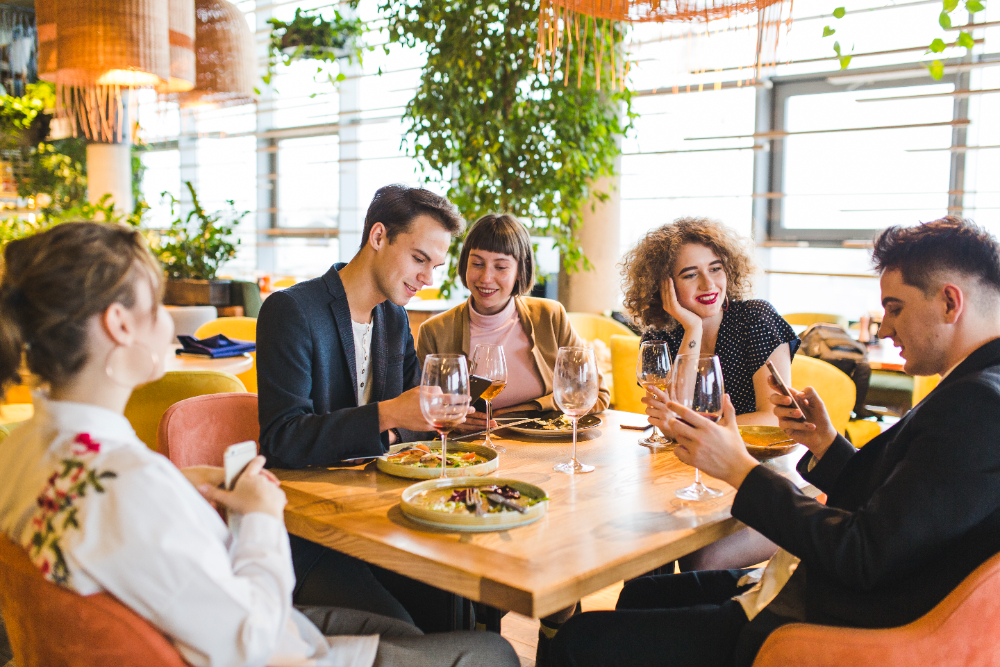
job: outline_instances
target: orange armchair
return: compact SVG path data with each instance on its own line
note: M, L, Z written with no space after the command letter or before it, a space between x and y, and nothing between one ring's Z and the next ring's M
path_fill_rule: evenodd
M924 616L905 626L887 629L864 629L833 627L797 623L783 626L770 635L763 645L754 663L754 667L826 667L864 665L934 665L938 667L975 667L1000 664L1000 646L995 637L1000 626L1000 553L981 565L941 602Z
M47 580L32 564L25 550L5 537L0 537L0 604L14 654L14 662L20 667L189 667L178 652L163 635L145 620L106 592L84 597Z
M167 457L179 468L195 465L223 466L223 452L231 444L251 440L259 443L259 428L257 395L250 393L221 393L193 397L177 402L165 412L160 422L157 437L157 451Z

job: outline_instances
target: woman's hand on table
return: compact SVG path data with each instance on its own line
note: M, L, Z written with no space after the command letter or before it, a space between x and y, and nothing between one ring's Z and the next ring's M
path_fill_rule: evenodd
M802 410L793 407L791 399L779 393L777 384L769 376L768 383L774 391L769 398L775 407L774 412L779 420L779 426L794 440L806 446L818 461L832 444L838 434L820 397L812 387L807 387L801 392L791 387L791 393ZM806 422L797 419L805 417Z
M664 311L666 312L681 324L686 333L697 332L699 340L702 327L702 319L695 313L685 308L679 303L674 282L672 278L668 278L661 286L660 293Z
M675 402L668 403L668 408L678 416L668 421L672 434L677 443L675 453L682 462L697 468L711 476L724 481L738 489L747 475L758 463L747 451L737 426L735 410L728 394L724 397L722 418L716 423Z
M246 467L237 480L233 490L228 491L209 484L198 485L199 492L213 505L222 507L239 514L249 514L255 512L261 512L282 520L284 508L287 502L285 494L274 475L264 469L265 457L258 455Z

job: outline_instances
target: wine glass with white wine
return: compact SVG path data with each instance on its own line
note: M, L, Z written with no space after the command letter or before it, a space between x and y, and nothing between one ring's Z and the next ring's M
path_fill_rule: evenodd
M598 398L597 366L592 349L581 347L560 347L557 354L553 383L553 396L556 404L573 422L573 453L570 462L555 465L553 470L569 474L587 473L595 470L594 466L580 463L576 457L578 420L593 408Z
M486 404L487 430L484 445L493 449L499 453L506 452L505 448L494 443L491 436L492 400L502 392L507 382L507 367L503 347L499 345L478 344L473 352L472 363L472 374L491 381L491 385L485 389L481 395Z
M670 357L670 351L667 343L660 341L643 341L640 346L636 367L637 382L648 391L650 387L654 387L665 393L669 392L670 372L671 368ZM654 428L654 432L648 437L640 439L639 444L647 447L655 452L664 450L668 445L673 444L672 440L666 438Z
M447 458L446 454L447 434L463 421L467 414L470 401L469 386L469 377L465 355L457 354L446 354L442 355L426 355L420 389L420 406L423 416L441 436L441 478L447 477Z

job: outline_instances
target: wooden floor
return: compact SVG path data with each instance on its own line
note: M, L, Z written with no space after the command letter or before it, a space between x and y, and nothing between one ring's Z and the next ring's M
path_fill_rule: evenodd
M534 667L538 630L538 621L512 612L504 616L502 620L502 636L508 640L518 654L522 667ZM619 582L582 599L582 607L584 611L605 610L613 610L624 582Z

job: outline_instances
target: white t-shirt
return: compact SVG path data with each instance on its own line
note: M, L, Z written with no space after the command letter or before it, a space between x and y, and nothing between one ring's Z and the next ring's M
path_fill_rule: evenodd
M373 325L373 321L366 324L362 324L352 321L357 376L356 381L357 389L358 405L362 406L368 404L371 394L371 381L372 375L371 344Z

